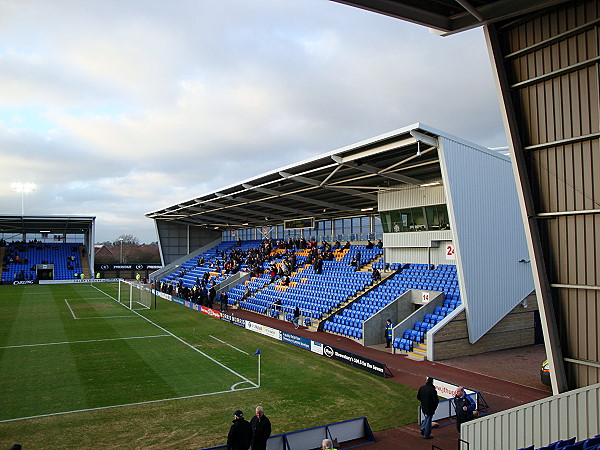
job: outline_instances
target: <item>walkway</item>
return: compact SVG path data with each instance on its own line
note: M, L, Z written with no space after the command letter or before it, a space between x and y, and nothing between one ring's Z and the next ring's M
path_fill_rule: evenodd
M236 316L324 343L386 364L394 376L390 380L415 388L422 386L427 375L481 392L490 407L488 411L494 413L550 396L552 391L539 381L539 370L545 354L542 346L530 347L496 352L448 360L441 362L415 361L398 354L393 354L383 345L373 348L364 347L353 340L324 332L314 333L302 327L295 331L293 324L243 310L229 310ZM445 450L458 448L458 433L454 424L449 425L433 430L434 440L425 440L421 437L417 422L408 425L375 433L377 442L364 447L369 450L392 449L430 450L433 445Z

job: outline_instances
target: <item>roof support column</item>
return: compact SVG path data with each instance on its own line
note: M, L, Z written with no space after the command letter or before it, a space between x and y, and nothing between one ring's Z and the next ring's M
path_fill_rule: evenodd
M484 30L494 76L500 100L500 106L509 147L512 157L512 164L525 231L528 248L530 254L535 287L541 318L542 328L550 370L553 393L557 394L567 391L568 387L562 351L550 285L547 276L537 222L537 216L527 172L527 165L521 141L519 128L509 82L505 69L503 55L495 25L485 25Z

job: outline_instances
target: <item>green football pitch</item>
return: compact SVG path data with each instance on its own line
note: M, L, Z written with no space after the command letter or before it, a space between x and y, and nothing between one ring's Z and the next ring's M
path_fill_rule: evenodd
M159 298L156 309L132 310L117 302L119 285L108 283L90 284L4 286L0 289L0 447L8 448L16 442L27 448L201 448L224 443L234 410L241 409L250 417L256 405L263 405L276 434L366 415L374 431L415 422L417 407L414 390L205 315ZM260 378L258 358L254 353L261 348Z

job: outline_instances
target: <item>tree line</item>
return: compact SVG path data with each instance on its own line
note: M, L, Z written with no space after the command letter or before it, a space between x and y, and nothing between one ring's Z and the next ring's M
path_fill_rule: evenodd
M107 263L111 264L126 263L160 263L160 259L158 242L153 242L149 244L141 243L137 237L131 234L125 234L119 236L113 241L100 242L95 245L95 261L98 263Z

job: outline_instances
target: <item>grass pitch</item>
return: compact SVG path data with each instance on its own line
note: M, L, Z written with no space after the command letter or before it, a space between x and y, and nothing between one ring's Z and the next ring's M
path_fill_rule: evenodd
M249 417L257 404L263 405L273 425L275 434L366 415L374 431L403 425L416 421L417 405L415 390L375 376L160 299L156 310L132 311L116 302L117 287L110 284L69 284L65 285L7 286L0 288L0 445L7 448L17 442L28 448L201 448L225 443L233 410L242 409ZM257 356L251 356L257 348L261 349L261 384L259 388Z

